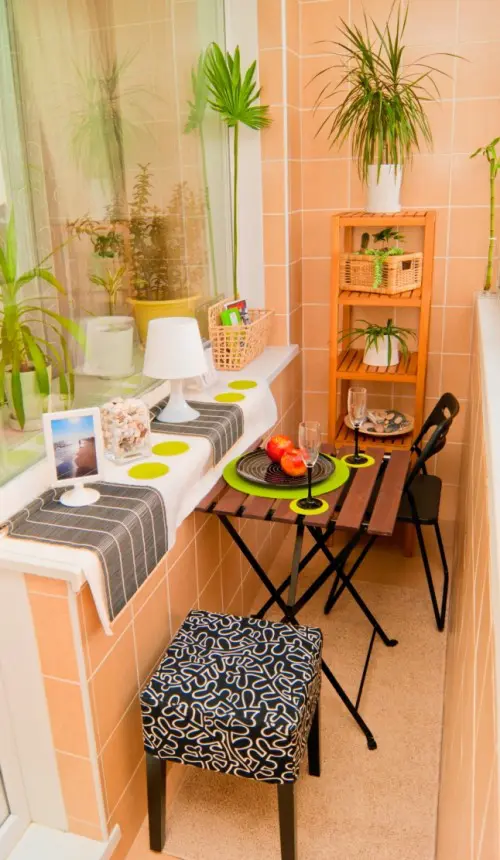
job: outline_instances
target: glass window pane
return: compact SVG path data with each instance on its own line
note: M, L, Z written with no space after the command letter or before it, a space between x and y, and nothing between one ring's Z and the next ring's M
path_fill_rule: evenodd
M1 770L0 771L0 827L5 821L8 817L10 812L9 808L6 794L3 782Z
M221 295L231 295L229 174L227 136L221 121L209 110L202 110L205 96L197 64L202 52L213 40L224 45L223 0L43 0L0 0L0 43L7 46L0 61L0 84L6 96L0 106L0 148L5 177L7 206L0 186L0 219L4 226L11 206L15 209L20 273L43 260L65 289L64 295L36 277L21 290L39 307L85 325L99 317L134 315L144 340L149 315L195 314L207 336L207 307ZM119 365L95 375L96 364L64 329L68 350L61 348L61 324L47 314L36 312L30 324L52 368L52 411L69 402L59 382L69 388L68 357L75 370L75 406L102 402L114 394L137 393L150 383L139 374L130 378L131 366L141 371L143 354L139 346L122 360L111 347L106 351ZM4 451L18 449L18 458L0 458L0 484L41 455L40 433L29 423L21 434L12 408L3 407ZM115 319L108 327L114 331L121 322Z

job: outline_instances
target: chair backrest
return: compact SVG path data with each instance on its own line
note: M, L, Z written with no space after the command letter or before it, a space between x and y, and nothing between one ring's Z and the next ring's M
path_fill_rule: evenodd
M444 448L450 427L460 408L458 400L451 393L447 393L442 396L425 421L412 446L412 452L417 454L417 459L408 474L404 489L408 489L415 477L421 472L426 473L426 464L428 460ZM424 438L433 427L434 429L426 443L422 444Z

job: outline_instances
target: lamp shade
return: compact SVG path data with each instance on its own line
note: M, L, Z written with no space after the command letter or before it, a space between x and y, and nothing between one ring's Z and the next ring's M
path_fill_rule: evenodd
M198 323L193 317L170 317L153 319L149 323L147 335L143 373L148 376L159 379L182 379L197 376L207 372L207 365Z

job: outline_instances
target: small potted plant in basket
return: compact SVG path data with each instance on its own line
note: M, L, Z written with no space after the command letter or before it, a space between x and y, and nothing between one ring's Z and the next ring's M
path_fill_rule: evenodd
M398 365L401 355L406 359L409 353L407 341L409 337L416 337L415 330L396 326L390 317L385 325L371 323L365 320L359 320L363 325L342 332L339 338L339 342L343 343L347 342L348 347L361 338L365 338L364 357L364 363L370 366L380 367Z
M422 279L422 262L423 256L421 252L405 252L400 246L391 243L404 242L405 236L395 228L387 227L372 235L374 244L380 247L368 248L370 237L368 233L363 233L360 247L358 251L343 254L341 260L341 283L343 289L365 292L376 291L381 294L395 294L412 290L420 287Z

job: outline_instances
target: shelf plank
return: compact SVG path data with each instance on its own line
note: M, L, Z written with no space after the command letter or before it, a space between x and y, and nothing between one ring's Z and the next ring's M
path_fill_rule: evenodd
M378 438L360 433L360 444L362 448L369 446L382 447L385 451L404 450L409 450L412 444L414 433L410 433L399 436ZM344 421L344 416L340 416L337 425L335 440L336 447L343 446L354 446L354 433L351 429L347 427Z
M401 356L399 363L390 367L374 367L366 365L363 361L364 349L344 349L338 355L336 373L338 379L358 379L371 380L379 382L385 381L396 382L417 382L417 365L418 353L414 352L410 353L405 357Z
M338 301L340 305L349 306L386 307L420 307L422 302L421 287L411 291L406 291L401 293L389 295L380 294L375 291L371 292L360 292L355 290L345 289L340 289Z
M401 226L425 226L427 212L420 210L411 211L402 211L398 213L381 213L373 214L361 211L349 211L339 213L340 226L358 227L362 227L366 226L370 227Z

